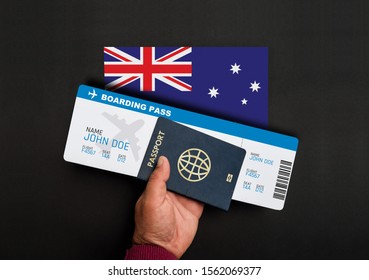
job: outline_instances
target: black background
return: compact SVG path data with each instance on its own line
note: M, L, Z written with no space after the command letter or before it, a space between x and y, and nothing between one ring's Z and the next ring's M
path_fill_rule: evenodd
M65 162L62 157L78 85L83 83L103 87L103 46L149 45L164 46L190 45L195 46L267 46L269 50L269 129L298 137L300 142L290 187L284 210L276 211L233 201L228 213L206 205L194 242L182 258L187 259L369 259L369 172L368 168L369 116L369 53L368 1L337 0L327 1L268 1L264 0L164 1L7 1L1 4L0 13L0 159L1 184L0 191L0 259L122 259L132 237L134 205L145 185L137 179Z

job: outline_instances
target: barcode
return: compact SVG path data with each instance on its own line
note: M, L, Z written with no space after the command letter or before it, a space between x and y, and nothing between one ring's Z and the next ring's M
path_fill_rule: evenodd
M292 168L292 162L281 160L280 163L275 189L274 190L273 198L283 200L285 200L286 195Z

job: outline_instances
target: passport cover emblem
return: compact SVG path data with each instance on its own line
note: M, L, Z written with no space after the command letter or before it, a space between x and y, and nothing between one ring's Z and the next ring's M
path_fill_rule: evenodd
M181 176L186 180L192 182L197 182L205 179L211 170L211 162L210 158L207 153L200 149L196 148L190 148L182 153L179 158L177 164L178 171Z

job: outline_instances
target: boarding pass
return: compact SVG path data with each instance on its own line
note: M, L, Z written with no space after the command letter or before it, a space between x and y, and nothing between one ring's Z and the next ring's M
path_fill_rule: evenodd
M234 189L231 198L235 200L277 210L283 209L290 183L293 166L298 145L298 138L225 120L153 102L84 85L81 85L78 90L63 158L67 161L131 176L138 177L143 167L155 167L159 153L161 142L160 133L153 135L159 118L164 118L243 149L246 153L242 153L243 161L240 167L239 174L226 174L225 180L234 180ZM217 150L217 162L227 158L226 154L228 147ZM196 151L195 160L205 162L200 156L201 152ZM183 170L187 165L178 158L178 167L181 161ZM204 167L200 167L197 173L205 174ZM187 135L177 135L178 139ZM201 179L200 174L196 180ZM186 158L191 158L190 153ZM214 161L212 166L217 166Z

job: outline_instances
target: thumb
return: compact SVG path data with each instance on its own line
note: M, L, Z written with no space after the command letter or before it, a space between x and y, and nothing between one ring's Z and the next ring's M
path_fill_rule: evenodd
M170 167L168 159L164 156L160 156L157 165L155 169L149 178L146 188L145 192L147 196L154 200L159 199L157 200L162 201L165 197L167 189L166 188L166 183L169 178L170 174Z

